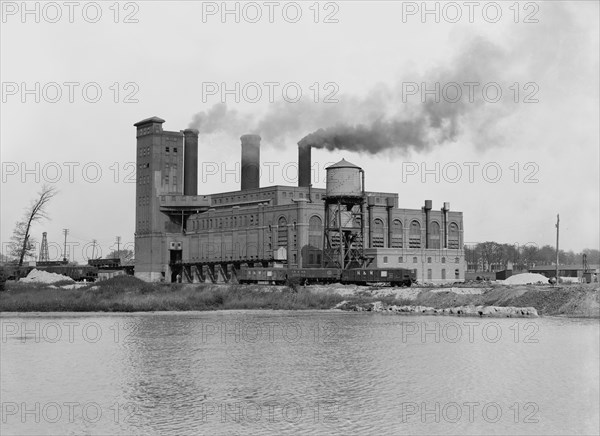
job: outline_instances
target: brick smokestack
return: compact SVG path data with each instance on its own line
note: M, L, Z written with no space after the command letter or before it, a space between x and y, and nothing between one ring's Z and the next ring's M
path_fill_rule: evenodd
M260 166L260 146L261 136L254 134L247 134L240 137L242 150L241 153L241 190L243 190L259 188Z
M312 149L310 145L306 144L298 143L298 187L309 187L311 184L311 151Z
M184 195L189 195L193 196L197 195L198 175L198 137L199 131L195 129L187 129L183 131L185 141L184 146L184 177L183 190Z

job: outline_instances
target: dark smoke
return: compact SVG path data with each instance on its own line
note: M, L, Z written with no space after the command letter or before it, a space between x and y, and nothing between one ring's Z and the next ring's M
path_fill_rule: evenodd
M363 125L351 126L341 124L324 129L320 129L304 137L298 144L302 146L310 146L316 148L324 148L328 150L345 150L359 152L366 152L374 154L390 148L399 147L406 149L411 148L423 150L432 145L431 141L426 139L427 133L427 124L424 119L415 119L417 120L405 121L394 120L386 121L378 120L368 126Z
M507 53L498 46L483 38L475 37L464 44L449 66L437 68L423 77L415 77L399 80L394 89L380 89L371 105L380 108L377 118L368 123L338 123L330 127L319 129L301 139L300 144L331 150L344 150L374 154L388 150L394 150L404 154L410 151L424 152L438 145L457 141L463 132L481 122L489 126L496 121L491 118L501 116L497 110L487 112L483 119L473 119L484 106L484 100L479 96L472 102L468 102L468 95L463 95L456 103L442 98L437 102L430 96L422 103L420 92L402 99L402 82L411 82L428 89L434 89L435 83L440 83L440 89L445 83L455 82L459 84L466 82L476 82L483 83L496 80L497 72L501 64L506 61ZM385 117L385 108L397 107L394 115Z

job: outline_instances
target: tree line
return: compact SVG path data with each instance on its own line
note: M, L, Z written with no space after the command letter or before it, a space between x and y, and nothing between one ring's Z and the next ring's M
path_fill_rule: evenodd
M550 245L538 246L532 243L521 246L514 244L507 244L489 241L471 245L465 245L465 259L469 270L487 272L503 270L512 262L513 270L526 270L537 265L552 265L556 263L556 248ZM587 255L587 265L600 265L600 250L594 249L585 249L581 252L559 250L559 265L583 265L583 254Z

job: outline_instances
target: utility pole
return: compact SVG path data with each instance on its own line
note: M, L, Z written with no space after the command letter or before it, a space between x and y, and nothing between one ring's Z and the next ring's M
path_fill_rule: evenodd
M93 239L93 246L91 259L95 259L95 248L97 241L96 239Z
M117 247L117 256L120 260L120 247L121 237L119 236L116 237Z
M557 214L556 231L556 281L557 286L559 282L559 222L560 224L559 214Z
M67 250L66 252L67 246L67 236L69 232L69 229L63 229L64 239L63 257L63 261L66 262L67 260Z

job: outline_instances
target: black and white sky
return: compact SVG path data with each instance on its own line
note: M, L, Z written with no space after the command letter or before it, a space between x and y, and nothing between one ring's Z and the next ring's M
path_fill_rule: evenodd
M262 135L262 185L296 185L297 143L304 138L313 144L314 186L324 187L325 166L343 158L365 168L367 190L399 193L401 208L420 208L427 198L438 208L445 202L464 213L465 243L492 241L515 244L554 244L556 213L561 215L561 248L576 250L599 247L599 3L594 1L524 2L250 2L138 1L126 2L2 2L1 45L2 100L0 122L2 173L0 239L4 250L16 221L44 182L54 183L60 192L48 209L51 220L36 225L32 232L39 241L44 230L53 246L63 245L62 228L70 229L71 259L85 261L92 240L97 240L104 254L115 248L115 236L122 237L122 246L133 248L135 209L135 122L153 115L165 119L164 129L178 131L192 126L200 130L199 194L239 189L240 135L253 132Z

